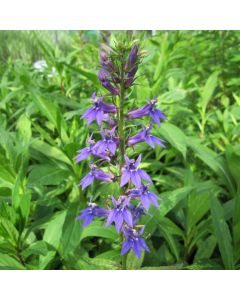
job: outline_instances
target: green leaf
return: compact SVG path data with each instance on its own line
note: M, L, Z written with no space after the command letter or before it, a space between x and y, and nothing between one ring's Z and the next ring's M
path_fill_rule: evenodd
M12 245L15 246L17 245L19 234L17 230L13 224L8 220L2 217L0 219L0 235L2 236L10 242L11 242Z
M101 237L110 239L114 241L119 239L119 236L113 226L105 227L104 223L100 221L93 221L93 222L83 229L81 237L81 241L82 240L87 237Z
M232 183L232 179L226 167L226 162L216 153L207 147L202 145L198 139L189 137L187 140L188 145L204 163L208 165L216 174L216 175L220 176L228 188L230 192L234 194L235 189Z
M120 250L111 250L104 252L96 256L96 258L99 258L112 260L116 261L121 259L120 254Z
M199 104L203 112L204 111L205 113L207 105L211 99L214 91L217 86L218 74L218 72L214 72L208 79L205 85L201 96L201 100Z
M74 251L80 244L81 235L83 230L81 222L75 219L79 211L79 203L71 203L67 211L67 213L63 228L61 239L60 241L61 245L61 251L63 256L65 256Z
M141 253L140 259L136 256L132 250L132 248L128 254L127 253L126 265L126 269L129 270L136 270L140 269L144 259L145 251L142 250Z
M22 264L12 257L6 254L0 253L0 270L23 270L25 269L23 265Z
M47 164L40 164L42 165L37 165L33 167L28 177L28 184L33 185L57 185L68 178L69 174L69 171L64 169L59 168L59 166L55 166Z
M224 218L224 212L222 206L214 196L212 196L211 199L211 203L212 221L214 230L217 240L218 245L224 265L226 269L234 269L233 255L232 240L230 232L227 224Z
M207 239L200 241L198 245L198 249L196 254L194 258L194 262L197 262L203 259L209 259L212 255L217 243L216 237L214 235L210 235Z
M171 191L173 192L166 192L161 194L160 203L160 209L155 208L157 207L151 206L149 210L150 214L143 218L142 224L145 225L145 232L146 236L148 234L152 235L156 229L159 223L160 219L164 217L168 212L175 208L179 203L185 199L191 191L192 191L193 187L184 187Z
M31 196L32 196L30 191L24 191L26 192L22 195L21 199L20 208L21 214L25 224L27 223L30 211L31 200Z
M184 159L186 159L186 154L187 148L186 137L182 130L174 125L169 123L163 123L160 125L162 126L153 132L159 133L160 136L164 136L162 137L168 142L177 150L182 154Z
M31 127L31 123L30 119L25 115L27 114L23 114L18 120L17 125L18 132L19 144L21 145L22 149L27 149L29 145L32 134Z
M50 158L61 161L71 166L72 166L72 162L70 160L59 148L51 146L43 141L35 139L33 139L31 145L32 148L37 151L41 153Z
M48 251L47 255L43 256L40 256L39 264L39 268L41 269L45 269L54 257L60 245L60 241L62 234L63 225L66 217L66 211L62 211L60 212L55 214L55 215L47 224L46 229L43 236L43 240L52 246L53 246L54 250Z
M8 169L7 167L0 165L0 187L6 187L12 189L13 185L15 181L15 179L13 175Z
M69 141L66 130L67 127L59 108L57 104L57 103L48 100L44 98L41 94L36 91L32 92L33 100L43 115L47 117L47 118L54 126L58 131L64 143L68 143Z
M21 254L25 259L29 257L31 255L41 255L46 256L48 252L48 247L46 242L42 241L37 241L32 244L27 248L21 252Z
M83 257L85 258L81 258L76 262L76 266L80 269L87 270L115 270L120 268L120 266L114 261L108 259L96 258L92 258Z

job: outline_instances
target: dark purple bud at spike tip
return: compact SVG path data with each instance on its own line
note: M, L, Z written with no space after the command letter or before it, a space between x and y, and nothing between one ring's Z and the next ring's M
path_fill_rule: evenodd
M99 59L101 66L110 72L114 72L115 68L113 63L112 62L110 58L111 48L108 47L104 45L103 44L100 48Z
M119 93L119 92L118 88L114 87L110 82L108 78L109 74L109 72L103 69L100 69L99 74L98 72L98 77L103 87L107 89L110 93L114 95L118 95Z

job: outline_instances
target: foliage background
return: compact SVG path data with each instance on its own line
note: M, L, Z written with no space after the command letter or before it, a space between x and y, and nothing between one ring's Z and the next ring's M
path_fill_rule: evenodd
M111 40L118 37L119 32L77 31L0 31L0 255L0 269L121 269L120 242L114 227L105 228L102 221L95 221L84 230L75 218L85 206L91 193L100 202L115 189L113 183L107 186L97 183L83 194L76 184L87 173L87 161L77 166L73 160L77 150L83 148L89 130L79 118L89 105L90 96L94 90L102 91L97 79L99 45L105 35ZM148 97L158 96L159 106L170 119L154 132L167 141L168 148L151 150L144 144L136 147L136 153L144 152L142 167L153 177L157 193L161 198L160 211L152 207L149 215L144 217L145 236L152 253L143 255L139 262L130 251L127 258L127 269L238 269L240 260L240 94L239 89L240 33L236 31L147 31L133 33L133 37L140 40L142 48L148 51L148 57L144 59L139 71L140 75L129 99L130 104L136 101L138 106L143 105ZM36 70L33 63L45 59L47 67Z

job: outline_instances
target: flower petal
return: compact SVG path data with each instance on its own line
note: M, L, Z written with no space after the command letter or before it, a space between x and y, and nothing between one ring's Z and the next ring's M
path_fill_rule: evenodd
M133 227L133 220L131 212L127 209L124 209L123 216L124 219L127 224L131 227Z
M132 243L128 238L123 244L122 246L121 255L123 255L128 252L132 245Z
M130 171L129 173L126 169L122 171L121 181L120 186L121 187L128 183L130 179Z
M132 247L133 250L136 256L140 259L141 253L141 248L139 243L139 239L138 241L134 241Z
M138 171L132 171L131 173L130 171L131 180L133 184L134 184L136 188L140 188L141 184L141 178L138 173Z
M139 169L138 172L141 178L149 182L150 183L152 183L152 181L149 175L143 170Z
M88 174L80 181L79 185L81 185L83 190L88 186L94 181L94 176L89 173L90 174Z

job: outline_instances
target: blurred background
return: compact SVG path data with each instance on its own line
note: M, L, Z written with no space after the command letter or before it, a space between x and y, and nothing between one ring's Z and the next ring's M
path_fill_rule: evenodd
M127 269L239 269L240 258L240 87L240 31L135 31L131 32L101 31L0 31L0 269L121 269L120 241L114 227L105 228L102 221L97 220L83 230L80 221L74 221L80 210L86 207L91 194L99 204L110 194L114 194L115 186L96 183L83 194L77 183L88 171L88 161L76 165L73 159L77 150L83 148L89 132L80 116L90 105L92 91L103 92L97 78L99 44L107 41L111 43L124 34L138 40L142 49L146 50L148 55L143 61L138 72L139 76L129 98L128 104L140 107L146 103L147 99L155 96L159 99L158 106L169 118L153 133L167 141L167 148L150 149L145 143L136 147L136 154L143 153L142 166L154 180L155 191L161 198L159 211L153 207L143 219L146 240L152 252L143 255L138 261L130 251L127 258ZM91 130L97 130L97 125L91 124Z

